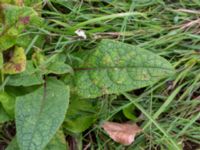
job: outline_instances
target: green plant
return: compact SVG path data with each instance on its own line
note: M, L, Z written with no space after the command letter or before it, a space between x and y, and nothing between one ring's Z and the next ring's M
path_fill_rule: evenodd
M55 149L62 150L66 149L66 143L64 139L63 130L65 134L78 135L90 127L98 118L99 113L102 108L99 97L105 96L113 94L118 96L122 94L130 100L129 105L123 105L119 110L123 110L124 116L129 119L137 119L131 112L134 109L139 109L149 120L144 128L145 129L153 122L160 132L164 134L169 143L172 142L172 149L180 147L155 120L165 109L185 84L177 88L157 112L152 116L147 113L137 102L130 102L134 99L125 93L133 90L152 86L159 81L174 74L174 69L170 63L165 59L142 47L148 48L157 43L153 41L136 46L115 40L104 39L100 41L96 41L95 46L91 46L90 50L74 51L70 54L65 51L65 46L60 47L55 49L50 46L43 51L43 46L47 39L46 35L54 33L49 33L52 29L40 15L40 3L27 1L21 7L18 3L3 1L0 6L2 8L0 14L1 18L0 55L0 64L2 81L0 97L1 107L1 123L15 119L17 131L16 138L14 138L8 149L36 150L49 149ZM69 35L75 29L97 21L115 18L122 16L139 15L137 16L147 17L141 13L131 13L121 13L98 18L78 24L73 28L69 28ZM57 24L67 27L67 25L51 18ZM41 28L43 34L32 35L31 33L37 32ZM188 66L194 65L195 61L189 61ZM55 34L63 32L55 28ZM59 39L61 44L64 36ZM169 35L168 40L173 40ZM54 1L57 4L62 2ZM52 5L51 9L56 10Z

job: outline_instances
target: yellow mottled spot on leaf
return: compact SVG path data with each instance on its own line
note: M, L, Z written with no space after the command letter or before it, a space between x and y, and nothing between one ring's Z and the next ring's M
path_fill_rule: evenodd
M3 69L3 73L8 74L15 74L20 73L24 71L26 67L26 56L23 48L19 47L16 47L13 52L13 54L9 61L4 64Z
M115 71L119 71L119 69L118 68L114 68Z
M143 72L141 74L141 80L150 80L150 78L149 74L145 71L143 69Z
M122 78L116 82L119 84L122 84L125 80Z
M106 88L108 87L102 87L102 89L101 90L103 95L105 95L109 93L108 89Z
M107 64L112 64L112 60L110 56L109 55L105 55L107 56L103 57L103 63L109 65Z

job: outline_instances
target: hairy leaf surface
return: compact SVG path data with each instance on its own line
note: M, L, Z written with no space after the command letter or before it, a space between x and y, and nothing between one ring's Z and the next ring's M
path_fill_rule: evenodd
M46 86L42 86L38 89L32 93L17 98L16 103L16 121L17 135L17 139L20 149L21 150L42 150L46 146L58 129L62 123L64 119L66 111L68 107L69 97L69 88L64 84L60 81L55 79L47 79Z
M43 149L46 150L68 150L67 147L68 146L65 140L65 138L63 132L59 130L54 136L47 146ZM16 137L14 138L13 138L11 142L10 141L9 146L5 149L8 150L20 150L18 145Z
M111 40L102 40L96 50L91 53L85 58L84 63L78 65L74 67L75 73L74 78L74 89L78 95L84 98L94 98L106 94L111 94L113 93L118 94L122 92L128 91L144 87L150 85L163 78L173 74L174 70L171 64L165 59L149 51L127 44Z

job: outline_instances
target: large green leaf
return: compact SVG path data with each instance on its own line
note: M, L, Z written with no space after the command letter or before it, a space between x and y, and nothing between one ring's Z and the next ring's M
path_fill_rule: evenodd
M56 79L48 79L45 86L42 86L38 89L32 93L17 98L16 103L16 121L17 135L17 139L20 149L21 150L42 150L46 146L58 129L62 123L64 119L66 111L68 107L69 97L69 88L65 84L60 81Z
M68 150L68 146L65 140L65 138L63 132L59 130L55 135L50 142L44 149L45 150ZM11 142L10 141L8 148L7 146L6 150L20 150L17 142L16 138L13 138Z
M23 72L19 74L14 75L10 75L10 79L8 80L7 85L16 86L30 86L42 84L44 82L43 79L42 74L38 71L40 70L36 70L36 68L34 68L32 61L28 61L27 64L26 70Z
M138 47L123 43L111 40L102 40L96 50L90 54L84 59L84 63L74 66L75 73L73 77L74 81L74 91L80 96L84 98L94 98L106 94L110 94L114 93L116 94L127 91L144 87L152 84L161 79L170 75L174 73L174 70L171 64L165 59L149 51L142 49Z
M88 129L97 118L99 108L98 107L98 101L94 99L81 99L77 97L73 96L73 98L70 102L69 108L67 113L66 116L64 126L66 129L72 132L77 133L83 132L84 130Z

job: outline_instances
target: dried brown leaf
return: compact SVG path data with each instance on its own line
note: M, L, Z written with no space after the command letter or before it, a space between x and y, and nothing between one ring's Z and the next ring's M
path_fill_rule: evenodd
M129 145L134 141L136 134L137 134L141 132L141 128L136 124L126 123L107 122L105 122L102 126L103 128L109 135L113 140L124 145Z

